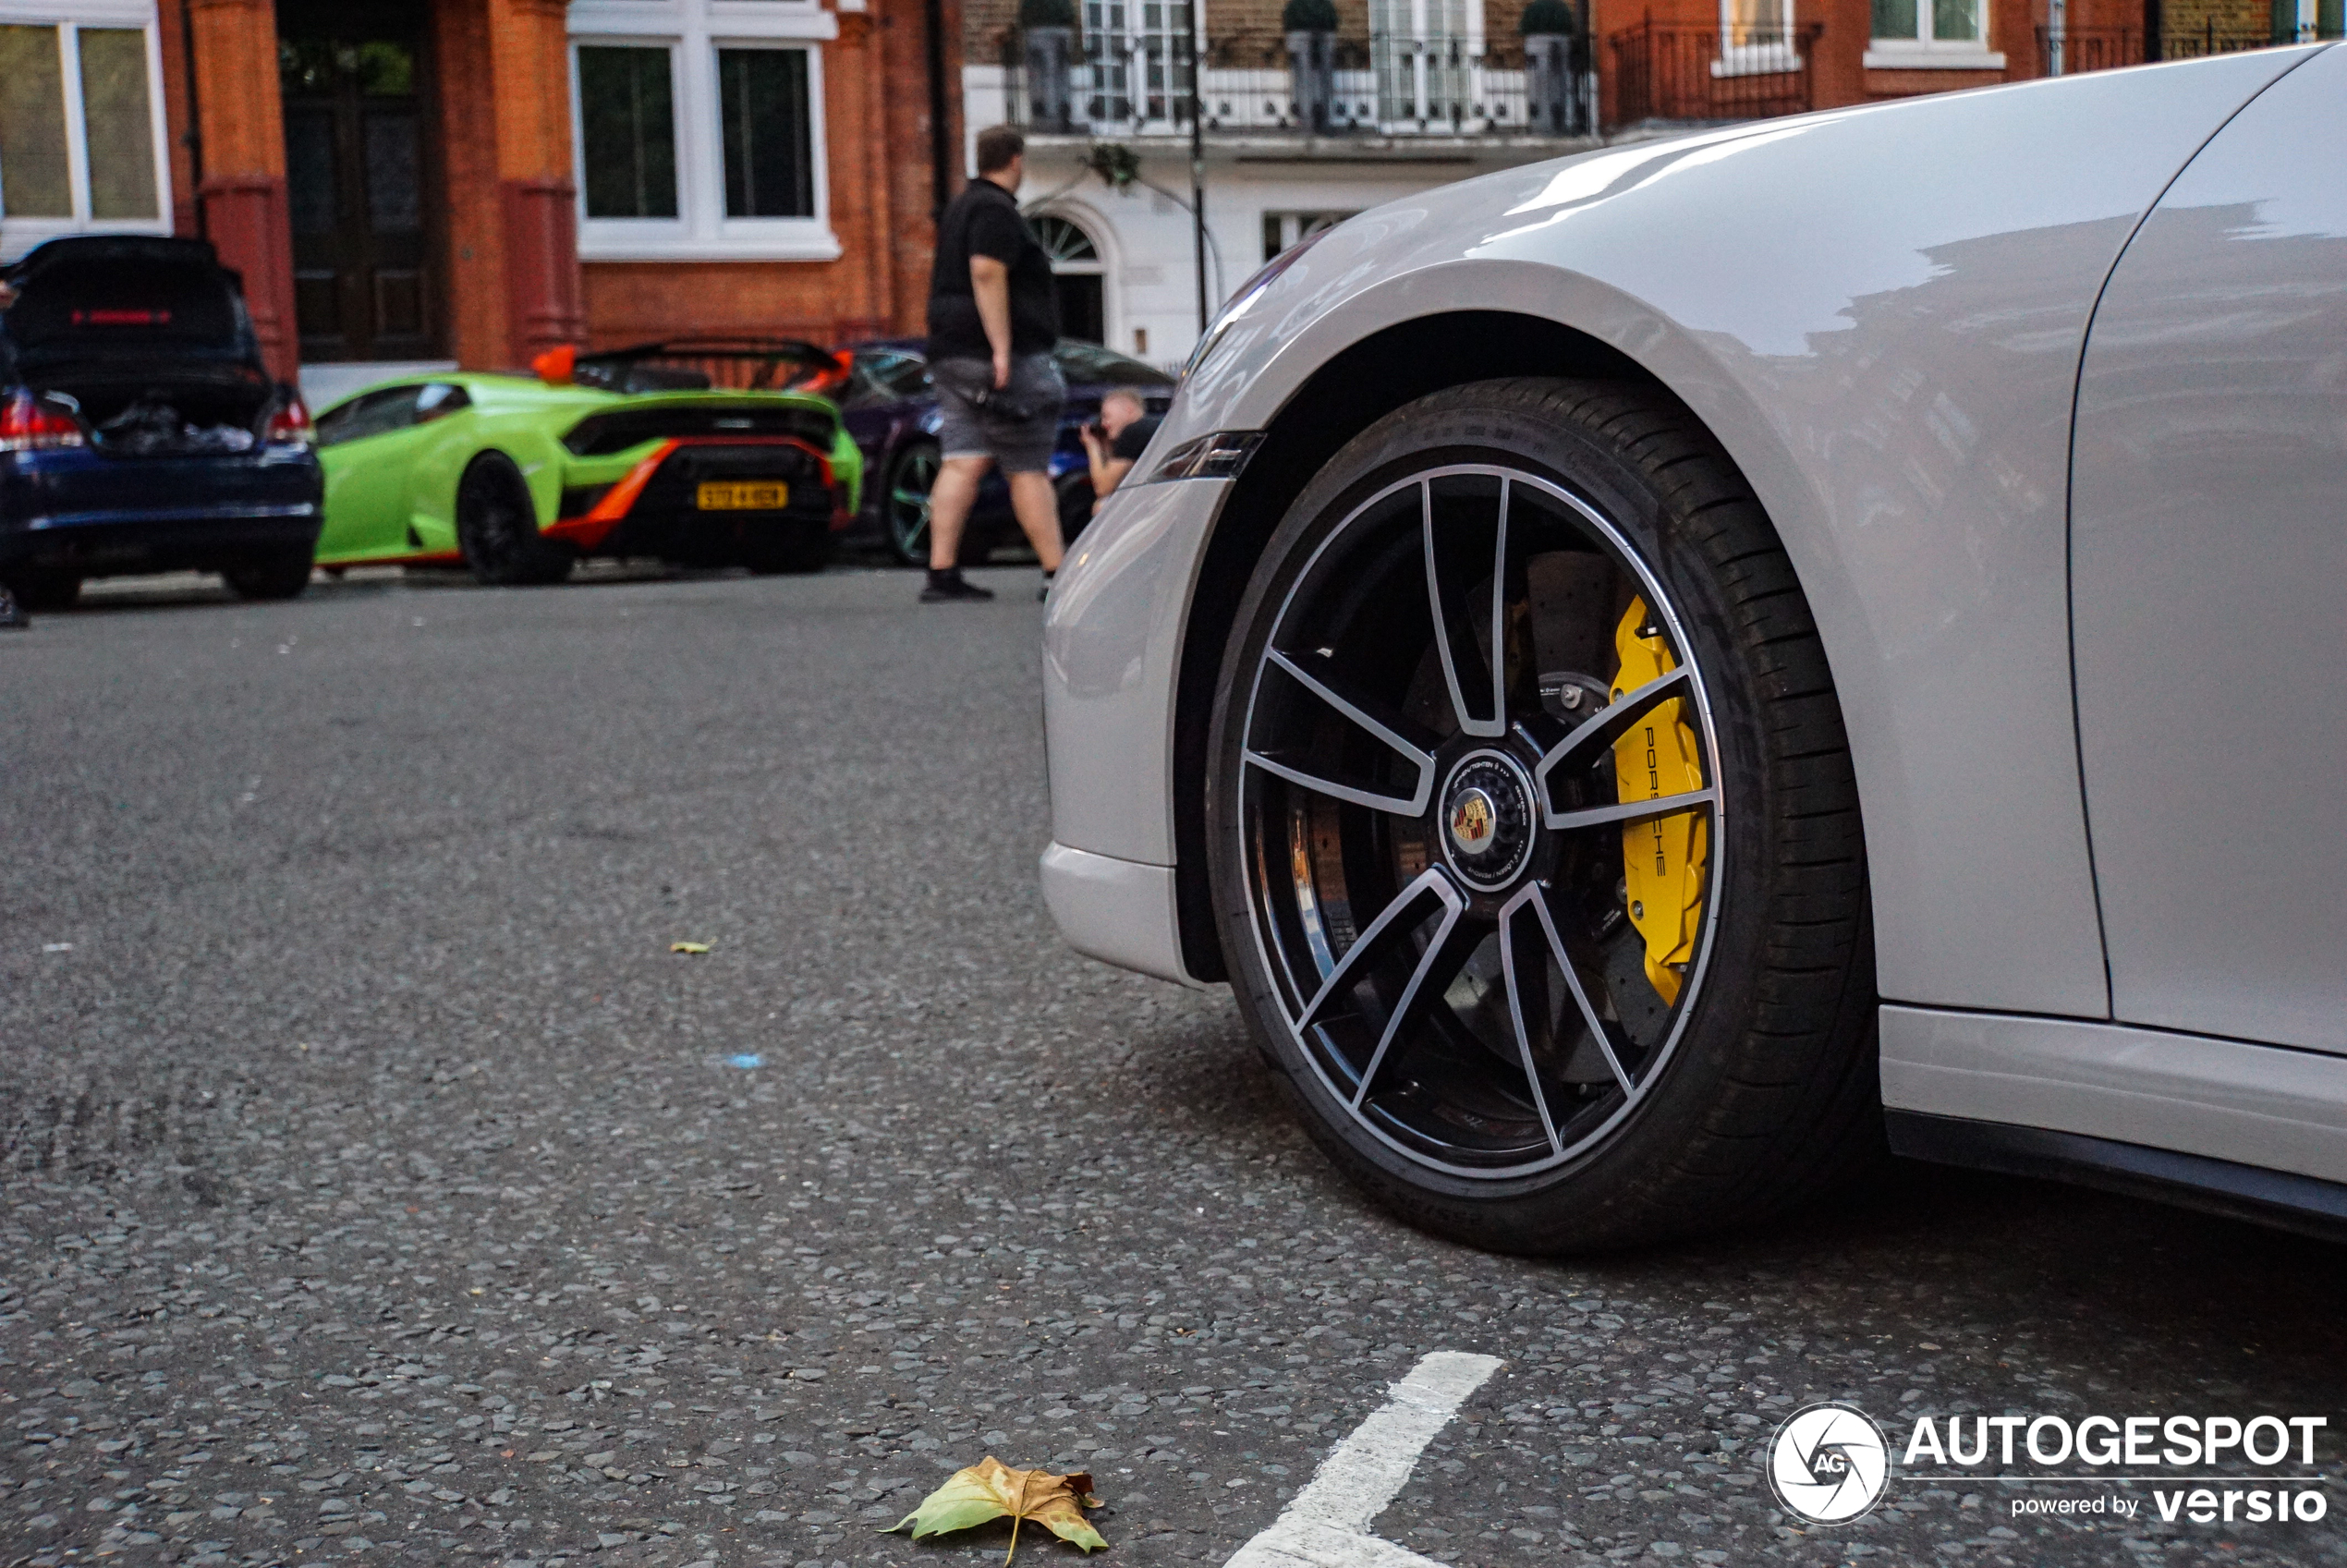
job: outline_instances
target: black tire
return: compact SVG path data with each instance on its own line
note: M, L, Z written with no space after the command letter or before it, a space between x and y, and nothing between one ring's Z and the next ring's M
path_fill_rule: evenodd
M9 590L20 608L28 613L60 611L70 608L78 599L84 580L79 575L61 568L40 566L25 566L10 570L6 580Z
M1542 1255L1638 1246L1766 1217L1861 1169L1881 1146L1870 918L1859 810L1839 706L1812 617L1776 532L1731 459L1683 407L1660 392L1611 384L1521 378L1445 390L1384 418L1340 451L1291 507L1255 570L1229 640L1211 731L1206 807L1214 906L1236 997L1312 1137L1354 1183L1414 1224L1478 1247ZM1657 720L1679 723L1714 803L1638 823L1706 822L1679 890L1693 959L1661 978L1628 891L1616 805L1703 792L1652 773ZM1453 729L1410 728L1414 753L1375 738L1326 693L1350 697L1356 713L1449 715ZM1541 669L1552 646L1579 649L1601 670L1573 699ZM1336 684L1395 644L1377 666L1426 697L1380 711L1380 687ZM1347 802L1331 789L1361 765L1400 781ZM1512 746L1540 762L1502 785L1484 760ZM1321 956L1299 968L1295 907L1307 906ZM1632 690L1631 654L1661 649L1660 677ZM1643 730L1648 784L1613 762ZM1334 735L1334 749L1271 750L1289 735ZM1488 1129L1520 1112L1531 1129L1514 1146ZM1339 915L1320 877L1364 901ZM1478 892L1469 866L1514 882ZM1612 626L1611 642L1576 628Z
M820 572L832 559L833 541L828 529L811 527L771 531L745 543L741 561L754 575L809 574Z
M510 458L497 452L476 456L458 482L456 509L459 549L477 580L486 586L539 586L559 583L568 577L576 561L576 551L561 541L545 539L540 532L535 505L522 474Z
M301 594L310 580L313 553L305 549L265 560L251 562L224 570L223 577L230 590L241 600L261 602L290 600Z
M941 464L940 450L932 441L910 441L890 457L878 497L883 540L892 554L903 565L926 567L929 560L930 496Z

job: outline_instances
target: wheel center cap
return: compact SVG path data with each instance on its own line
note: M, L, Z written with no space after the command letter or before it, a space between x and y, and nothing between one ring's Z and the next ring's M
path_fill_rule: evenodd
M1506 884L1521 871L1532 848L1534 820L1531 786L1519 765L1499 752L1477 752L1462 761L1453 774L1442 801L1442 845L1446 859L1465 882L1481 891L1492 891Z
M1450 828L1453 841L1462 852L1473 855L1481 854L1490 845L1497 832L1497 804L1480 788L1467 788L1458 793L1453 803Z

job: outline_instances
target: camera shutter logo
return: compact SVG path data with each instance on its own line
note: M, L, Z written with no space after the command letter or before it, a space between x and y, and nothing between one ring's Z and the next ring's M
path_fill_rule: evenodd
M1815 1524L1841 1524L1870 1512L1885 1492L1889 1471L1888 1447L1879 1428L1863 1412L1848 1404L1828 1402L1805 1406L1787 1418L1773 1437L1767 1456L1768 1477L1780 1504L1798 1518Z

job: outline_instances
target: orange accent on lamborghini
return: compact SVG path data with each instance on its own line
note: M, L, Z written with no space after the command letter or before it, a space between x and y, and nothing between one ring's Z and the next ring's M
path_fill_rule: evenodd
M663 463L683 444L679 439L665 440L610 489L587 514L579 517L560 520L541 530L546 537L566 540L586 553L594 550L622 521Z
M800 438L768 436L706 436L666 439L608 490L589 512L578 517L561 519L542 529L543 536L572 541L583 553L595 551L626 517L661 467L680 446L793 446L816 458L825 487L835 494L838 489L829 456ZM834 531L841 526L835 510L832 526Z

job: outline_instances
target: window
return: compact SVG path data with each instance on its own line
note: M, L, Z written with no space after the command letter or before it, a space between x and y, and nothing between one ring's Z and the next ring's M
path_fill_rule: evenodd
M165 231L168 205L162 149L164 132L155 92L155 41L151 19L140 25L83 25L66 21L0 23L0 253L13 257L56 235L95 228ZM140 6L108 6L127 20L139 18Z
M1720 59L1713 66L1714 77L1786 72L1799 69L1792 0L1721 0Z
M1894 68L1947 65L1978 68L2002 68L2002 56L1988 54L1985 33L1986 8L1983 0L1871 0L1871 43L1863 63L1871 68Z
M1175 385L1174 379L1162 371L1094 343L1063 340L1053 352L1066 380L1076 383L1142 387L1162 387Z
M1981 43L1981 12L1979 0L1872 0L1872 37L1884 43L1958 43L1976 48Z
M1046 213L1034 219L1032 226L1052 262L1062 336L1098 345L1106 339L1105 267L1094 239L1082 226L1064 215Z
M852 385L845 406L852 407L869 407L919 397L929 394L931 384L926 360L920 354L898 350L869 350L855 355Z
M1263 260L1268 262L1303 240L1323 232L1356 214L1355 211L1294 212L1266 211L1261 217Z
M405 429L418 422L420 395L427 389L415 385L405 385L369 392L344 403L320 416L314 424L318 445L327 447Z
M1450 130L1465 117L1470 99L1471 67L1482 54L1483 8L1456 0L1368 0L1370 62L1377 82L1379 122L1391 128Z
M1193 6L1183 0L1086 0L1083 34L1088 81L1081 89L1083 111L1092 122L1141 122L1165 126L1186 123L1195 56Z
M578 97L581 128L584 213L587 218L675 218L678 214L672 58L668 48L581 45L578 51Z
M808 88L808 51L801 49L729 49L719 51L726 213L731 217L809 217L814 214L810 124Z
M659 259L832 260L841 252L828 224L821 43L837 36L836 15L807 0L573 0L567 13L574 48L576 143L580 177L580 253L584 260Z

